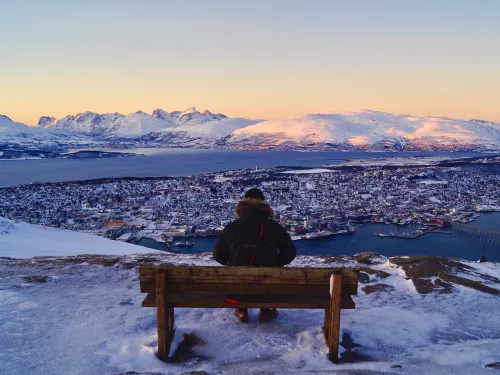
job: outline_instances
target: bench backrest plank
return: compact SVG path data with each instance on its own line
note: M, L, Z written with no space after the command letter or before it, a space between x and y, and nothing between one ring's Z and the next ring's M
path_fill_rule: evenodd
M160 271L166 271L166 280L169 293L196 294L216 293L239 294L293 294L317 296L329 295L330 276L335 272L342 272L342 295L357 295L358 274L360 270L348 268L262 268L240 267L204 267L182 266L140 266L140 275L141 293L156 293L156 274Z

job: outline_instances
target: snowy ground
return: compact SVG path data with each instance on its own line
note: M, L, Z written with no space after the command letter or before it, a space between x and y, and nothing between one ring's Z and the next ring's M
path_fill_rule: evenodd
M41 255L64 255L97 254L107 255L120 254L149 253L156 251L131 244L115 241L92 235L72 231L34 225L22 222L17 222L0 217L0 257L28 258Z
M250 324L239 324L228 309L176 309L177 343L181 341L180 334L193 332L207 344L192 346L192 352L180 356L179 363L164 364L155 357L156 337L155 308L141 308L141 302L145 295L140 293L137 268L131 268L138 262L150 261L198 265L213 265L210 255L181 255L155 254L114 257L58 257L17 260L5 258L0 260L0 374L120 374L127 371L179 374L187 371L204 370L211 374L374 374L386 373L405 374L490 374L496 371L483 366L500 360L500 297L453 284L451 294L420 294L401 268L383 258L380 263L368 267L390 273L384 280L372 274L367 284L360 283L356 310L342 310L341 328L358 346L349 351L341 347L344 357L337 366L326 360L327 350L322 332L323 310L281 310L277 321L260 326L256 318L257 311L252 311ZM363 266L353 262L352 258L298 257L291 266ZM481 280L483 274L498 286L493 277L500 277L500 265L491 263L482 264L461 262L474 267L475 278ZM367 293L361 288L386 283L381 292ZM25 278L32 275L49 277L41 283ZM108 266L97 264L102 259L108 259ZM459 276L470 278L470 272ZM345 339L344 346L353 347Z

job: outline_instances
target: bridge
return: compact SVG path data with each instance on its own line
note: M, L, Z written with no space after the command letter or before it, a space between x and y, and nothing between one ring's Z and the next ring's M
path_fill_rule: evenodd
M453 226L458 232L473 236L483 241L496 246L500 246L500 231L493 230L479 227L469 224L465 224L457 222L453 222Z

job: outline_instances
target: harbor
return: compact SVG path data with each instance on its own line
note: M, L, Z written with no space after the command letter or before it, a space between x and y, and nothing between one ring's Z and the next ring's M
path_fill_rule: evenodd
M500 261L499 249L493 244L478 237L469 235L457 226L453 226L444 230L453 234L440 233L444 228L431 232L434 234L427 236L421 236L410 242L407 238L389 237L375 237L372 233L391 232L399 233L416 231L418 226L411 224L405 227L399 225L369 222L358 226L355 235L338 235L330 236L321 240L307 240L303 239L294 241L298 255L351 255L361 252L370 251L377 252L386 256L405 255L437 255L451 257L456 257L469 260L477 260L484 255L489 261ZM193 248L177 248L174 252L191 253L211 253L216 243L216 236L190 238L197 243ZM500 213L484 213L474 222L474 226L492 230L500 231ZM158 243L144 237L138 244L153 249L165 251L170 251L165 243ZM462 224L469 228L470 224Z
M453 232L449 231L442 230L441 227L437 227L433 228L425 228L425 230L418 230L414 232L407 232L397 233L393 232L389 233L373 233L374 236L391 238L412 239L416 239L427 234L433 233L436 234L453 234Z

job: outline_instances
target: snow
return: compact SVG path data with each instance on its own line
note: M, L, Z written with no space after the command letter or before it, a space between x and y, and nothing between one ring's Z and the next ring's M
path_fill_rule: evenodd
M421 180L417 181L419 184L430 185L444 185L448 184L448 182L443 180Z
M308 174L325 173L329 173L338 172L333 170L321 168L317 168L313 169L309 169L295 170L285 171L281 173L292 174Z
M29 126L25 124L13 121L6 116L0 114L0 142L13 143L29 147L36 145L52 145L61 141L69 141L73 143L79 143L83 140L77 136L74 136L68 133L50 128L36 127Z
M304 145L312 143L328 143L341 144L346 143L356 146L371 145L381 142L389 142L404 145L407 141L426 143L456 143L468 145L480 144L497 148L500 144L500 124L490 123L480 123L446 118L425 116L421 117L367 110L354 110L320 114L309 114L290 119L265 121L233 132L227 143L232 144L251 143L273 145L293 144Z
M432 150L441 148L448 150L462 149L491 151L500 149L500 124L490 122L473 120L469 121L429 116L415 116L367 110L358 110L309 114L289 119L264 121L235 118L228 119L225 115L206 110L202 113L193 107L183 111L174 111L169 113L161 109L154 110L151 115L141 111L126 115L115 113L100 114L88 111L74 115L69 115L57 120L49 116L41 116L38 127L28 127L23 124L15 123L5 116L0 116L0 138L6 135L6 129L15 134L14 140L21 142L25 135L43 137L55 142L73 135L85 136L108 141L126 139L131 140L161 142L174 146L187 147L212 147L235 148L258 147L263 148L300 146L302 148L337 145L348 150L357 147L366 150L378 151L388 149Z
M0 217L0 256L4 257L21 258L30 258L36 256L66 256L84 254L103 254L107 255L122 254L148 253L159 252L136 245L126 243L119 241L115 241L88 234L59 229L28 224L23 222L17 222Z
M28 267L5 259L0 261L0 372L7 374L116 374L128 371L176 374L186 371L206 371L213 374L330 373L338 371L348 375L376 372L415 374L442 374L471 375L492 373L483 365L500 360L500 315L495 313L500 307L500 298L458 286L452 294L419 295L400 269L391 267L389 262L374 267L392 274L383 283L393 286L395 291L365 294L360 283L355 310L342 310L340 328L360 346L351 350L359 356L360 361L348 361L335 365L326 359L327 349L321 328L324 313L320 310L281 310L277 321L262 325L257 322L257 310L251 310L249 324L241 324L233 317L231 309L175 309L176 338L172 349L173 353L182 339L181 334L193 332L206 343L193 347L194 357L183 364L161 362L154 355L157 343L155 308L141 308L141 302L145 295L140 293L137 270L86 264L58 264ZM214 264L207 256L180 255L168 262L190 264ZM335 266L321 258L298 257L293 266ZM500 276L500 265L463 262L496 277ZM53 277L46 283L34 284L23 281L23 275L42 274ZM393 365L402 365L402 370L394 369ZM134 256L127 256L133 262Z
M69 115L58 120L45 123L41 117L40 122L50 129L59 129L78 134L101 138L136 138L150 132L157 131L168 127L177 126L168 119L163 119L138 111L125 116L119 113L114 113L100 114L88 111L75 115Z
M168 128L145 135L145 139L148 141L163 142L172 145L180 145L186 147L193 147L197 146L202 147L213 146L219 140L227 136L236 130L260 122L260 120L251 120L240 118L222 118L224 119L210 121L194 119L175 128Z
M0 115L0 137L11 135L25 134L30 135L35 135L48 136L52 133L47 130L35 127L31 127L25 124L17 122L12 121L11 119L6 116Z
M174 129L166 129L162 132L168 131L177 132L186 132L192 134L192 135L199 134L216 138L221 138L226 136L238 129L254 124L261 120L251 120L240 118L226 118L228 119L217 120L201 123L203 124L195 123L182 125Z

